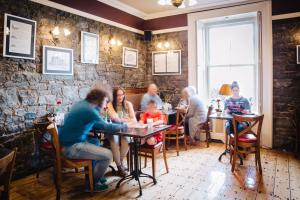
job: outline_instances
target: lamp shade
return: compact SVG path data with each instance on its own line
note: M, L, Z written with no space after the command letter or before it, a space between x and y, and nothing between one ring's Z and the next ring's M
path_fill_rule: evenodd
M231 85L229 84L223 84L220 89L219 92L220 95L229 96L232 94L231 91Z

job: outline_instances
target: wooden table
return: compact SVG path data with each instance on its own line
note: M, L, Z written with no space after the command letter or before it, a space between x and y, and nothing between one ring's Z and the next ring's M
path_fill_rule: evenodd
M130 167L131 169L130 174L124 177L117 183L116 188L119 188L121 183L129 178L130 180L134 179L138 182L139 186L139 193L141 197L142 195L142 190L139 178L142 177L146 177L152 179L154 184L158 183L157 182L156 179L152 176L144 173L141 171L141 167L139 157L139 151L141 142L141 138L142 139L148 138L159 132L164 131L170 128L172 126L170 125L160 125L150 128L128 128L128 130L123 132L110 133L110 134L114 134L116 135L129 137L131 138L130 147Z

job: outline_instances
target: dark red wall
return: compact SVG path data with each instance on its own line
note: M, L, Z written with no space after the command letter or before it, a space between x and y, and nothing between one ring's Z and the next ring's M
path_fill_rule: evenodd
M96 0L50 0L52 1L72 8L100 17L129 26L130 27L142 30L141 27L143 27L144 20L140 18L130 14L103 3Z
M141 30L157 30L173 28L187 26L187 14L182 14L164 17L153 19L145 20L103 3L96 0L51 0L51 1L85 12L107 19L113 21ZM272 0L272 14L275 15L284 14L294 12L300 12L300 0Z

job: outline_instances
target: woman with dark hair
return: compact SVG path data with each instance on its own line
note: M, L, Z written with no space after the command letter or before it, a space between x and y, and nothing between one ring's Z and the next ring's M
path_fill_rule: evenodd
M107 107L107 111L109 116L112 120L114 122L124 122L128 123L132 122L136 122L136 119L133 107L131 102L127 101L125 95L125 91L122 87L118 87L113 89L113 98L112 102L108 103ZM127 174L126 169L123 164L123 161L127 154L129 149L129 139L128 137L118 137L120 136L114 135L106 135L106 137L110 142L111 149L113 154L113 158L117 166L118 170L118 174L121 176L126 176ZM121 148L120 145L120 138L121 138Z
M90 142L88 138L89 133L93 128L105 131L108 135L113 132L123 131L127 129L127 125L123 124L107 123L100 115L100 110L107 106L106 105L108 100L108 95L107 91L100 89L92 89L88 94L85 100L80 101L73 105L69 112L66 116L64 121L64 125L60 128L59 133L59 140L62 147L62 153L67 157L73 159L89 159L93 160L93 174L95 187L95 191L102 191L108 189L108 186L103 182L106 182L104 175L111 161L112 155L110 150L99 146Z
M108 112L109 116L113 121L120 122L136 122L136 119L132 103L126 100L125 91L123 88L119 87L113 89L113 98L112 102L108 103L107 108L108 106Z
M232 96L225 100L224 107L225 111L229 114L237 114L241 115L250 113L251 107L250 109L250 104L247 98L240 96L240 89L239 85L237 81L233 81L233 82L231 85ZM226 132L228 135L232 133L233 131L233 127L231 119L226 122ZM239 130L243 129L243 126L239 124L238 125L237 129Z

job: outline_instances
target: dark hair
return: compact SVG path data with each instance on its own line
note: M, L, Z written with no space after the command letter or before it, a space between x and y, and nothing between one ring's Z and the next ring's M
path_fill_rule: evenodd
M124 95L124 97L122 103L122 108L125 109L125 101L126 103L125 94L125 90L121 87L117 87L113 89L113 99L112 104L115 111L117 110L117 94L120 89L123 93Z
M146 104L148 105L153 104L157 105L156 101L152 100L151 100Z
M104 98L107 97L108 97L108 92L102 89L92 89L87 95L85 99L87 101L90 103L93 103L98 105L102 105L103 103Z
M231 85L231 89L235 88L236 86L239 90L239 85L237 81L233 81Z

